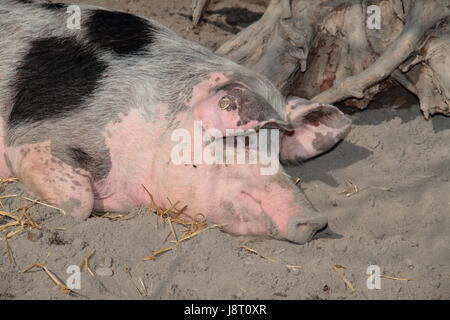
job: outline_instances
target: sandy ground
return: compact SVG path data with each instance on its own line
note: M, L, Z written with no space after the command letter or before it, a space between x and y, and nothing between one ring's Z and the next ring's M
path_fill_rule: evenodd
M426 122L419 111L416 100L399 89L384 92L369 110L352 114L354 127L347 139L330 152L299 167L289 167L287 172L302 179L302 187L315 206L328 214L331 228L341 237L334 239L319 239L302 246L282 241L234 237L214 229L205 232L151 261L143 261L152 251L168 246L164 241L169 229L158 227L157 216L149 213L141 213L128 220L112 221L106 218L94 217L84 222L78 222L47 207L36 205L29 209L32 218L44 227L43 231L32 230L13 237L8 242L0 241L0 299L109 299L114 298L137 299L437 299L450 299L450 201L449 195L450 164L448 142L450 138L450 119L439 115ZM195 31L191 28L189 18L190 0L146 0L133 1L91 0L82 2L123 10L154 18L187 38L214 49L238 30L258 18L265 8L256 1L246 3L235 0L214 2L205 24ZM37 269L24 273L18 272L36 262L42 263L63 280L67 279L66 267L77 265L95 248L95 253L90 260L90 267L100 273L94 277L84 270L81 275L80 297L65 296L43 272ZM399 278L406 278L410 281L381 278L381 289L368 290L366 270L369 265L378 265L384 275ZM1 200L6 211L31 203L15 197ZM2 196L23 193L19 182L1 186ZM345 267L340 269L355 289L349 289L333 268L336 264ZM358 192L349 196L341 193L348 188L346 181L350 181L358 187ZM246 246L277 262L269 261L240 248ZM135 287L142 288L141 279L147 289L140 292ZM285 265L297 265L299 269L290 269ZM0 218L0 225L8 221Z

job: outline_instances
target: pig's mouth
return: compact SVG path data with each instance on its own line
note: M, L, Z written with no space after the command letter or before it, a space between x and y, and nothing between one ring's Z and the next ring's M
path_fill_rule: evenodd
M287 122L273 119L264 122L260 125L255 128L256 132L262 129L279 129L280 131L287 132L291 132L295 131L293 125Z
M339 234L332 231L328 224L321 229L317 230L313 236L312 236L311 240L324 239L336 239L343 238L343 236Z
M291 135L295 132L292 124L282 121L273 119L275 120L270 120L263 122L259 125L255 126L252 130L257 133L263 129L277 129L281 131L280 136L285 133ZM213 137L209 140L204 142L206 146L213 142L217 139L223 140L224 145L228 136L224 135L220 137ZM236 137L246 137L250 134L244 130L241 132L235 132L233 135ZM250 139L244 139L246 148L250 145ZM237 140L234 141L234 147L238 146L237 145Z

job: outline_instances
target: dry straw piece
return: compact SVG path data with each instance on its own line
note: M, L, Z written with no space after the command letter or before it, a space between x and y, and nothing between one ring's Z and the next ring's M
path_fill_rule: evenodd
M85 267L87 271L92 275L90 276L95 276L95 273L90 269L89 264L89 260L95 252L95 249L89 253L83 260L81 264L79 266L81 271L84 267Z
M0 180L0 185L9 183L16 182L20 179L16 178L3 178L1 179Z
M138 214L119 213L114 214L110 212L108 212L104 214L93 213L94 216L96 217L103 218L107 219L111 221L122 221L129 220L136 217L137 215Z
M274 259L270 258L267 257L261 254L255 250L250 248L246 246L241 246L239 247L247 251L257 255L263 259L274 263L278 263L278 261Z
M283 264L278 261L261 254L255 250L246 246L240 246L240 248L241 248L256 255L257 255L263 259L273 263L281 264ZM296 270L301 269L301 266L295 265L291 265L287 264L285 265L288 269L292 270Z
M37 199L32 199L27 197L21 196L20 197L20 198L31 202L45 206L50 208L53 209L60 211L63 215L66 215L66 212L62 209L55 206L50 205L40 201Z
M220 228L225 226L229 224L215 224L213 225L207 226L203 228L199 229L196 230L192 232L188 232L183 238L178 241L178 242L182 242L192 238L208 230L215 228ZM172 240L171 242L176 242Z
M158 256L163 253L173 250L173 247L167 247L162 249L153 251L151 255L144 258L143 260L146 261L153 260Z
M26 211L30 208L26 206L14 210L10 212L0 211L0 216L2 216L13 220L4 224L0 225L0 231L6 232L4 238L0 238L0 240L8 239L22 232L28 228L31 229L35 229L42 230L42 228L39 224L32 220L31 215ZM15 214L18 212L19 210L19 214Z
M48 268L44 266L45 265L38 263L36 263L21 271L20 272L20 273L24 273L34 268L39 268L45 271L49 277L57 286L64 294L70 294L75 293L74 291L69 288L63 283L59 280L57 276L48 270Z
M151 255L144 258L144 261L154 260L155 258L164 253L172 250L179 244L196 236L208 230L215 228L220 228L225 226L228 224L219 224L209 225L204 215L200 213L192 217L186 213L187 206L185 205L179 209L176 207L180 204L180 200L173 203L168 199L166 200L171 204L169 208L163 208L156 205L152 195L144 185L142 186L149 196L150 199L149 210L155 213L159 217L158 222L158 227L168 225L170 230L163 242L166 242L172 235L173 239L169 241L175 245L157 250L154 250ZM181 238L178 237L173 224L181 225L184 229Z
M341 265L335 265L331 268L335 271L335 273L339 275L346 285L349 288L353 291L355 291L353 284L348 280L344 273L344 272L339 271L342 269L346 269L347 268Z
M405 278L401 278L385 275L381 275L380 277L393 280L400 281L411 281L411 279Z
M16 194L6 195L0 196L0 206L4 211L0 211L0 215L12 220L0 225L0 232L6 232L3 238L0 237L0 240L8 239L14 236L19 234L27 229L35 229L42 230L41 226L33 220L28 212L29 206L23 206L19 208L15 209L10 212L5 211L5 209L1 200L13 198L17 198L31 202L34 204L45 206L59 211L64 214L65 214L64 210L54 206L47 204L36 199L32 199L27 197ZM0 186L10 183L17 182L19 178L5 178L0 180Z
M141 288L139 288L139 286L135 284L135 282L129 268L125 268L124 271L130 277L130 281L137 291L141 296L149 296L149 293L147 287L141 277L138 278ZM150 289L152 290L152 285Z

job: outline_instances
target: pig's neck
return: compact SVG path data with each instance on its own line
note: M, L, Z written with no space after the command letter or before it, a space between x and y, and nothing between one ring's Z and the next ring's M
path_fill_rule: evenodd
M161 147L151 155L152 161L151 183L150 188L155 202L160 206L166 208L177 201L184 205L186 201L194 200L195 196L195 184L202 183L207 183L201 179L208 179L206 176L199 179L195 179L188 173L195 163L177 164L177 160L173 157L172 152L179 155L176 148L180 147L181 143L187 139L191 140L191 151L185 150L187 154L191 153L191 160L193 160L194 136L194 120L192 112L189 110L185 112L180 112L172 123L177 125L169 126L167 130L159 137L158 142ZM180 134L183 134L184 140L180 138ZM172 141L172 136L175 141Z
M191 110L178 113L171 121L164 116L152 123L145 122L138 114L131 113L113 128L109 128L110 134L108 141L112 162L112 168L107 180L96 183L97 192L100 196L96 206L99 210L112 210L116 211L127 210L142 205L147 205L153 201L157 207L167 208L177 201L182 205L195 203L197 198L202 195L198 188L199 184L209 190L208 183L212 183L208 177L208 170L197 168L194 163L182 164L177 164L171 156L173 148L180 145L181 139L172 141L173 130L178 130L177 134L184 133L184 138L191 141L191 151L194 146L194 119ZM193 162L193 153L187 150L186 153L190 154Z
M150 193L156 203L161 206L165 204L166 198L171 191L164 187L167 173L170 172L170 152L172 143L170 139L172 130L169 126L170 122L164 116L149 123L142 114L142 110L133 110L119 122L111 124L107 129L106 143L110 152L111 164L111 170L106 179L94 182L96 197L95 207L100 210L123 211L142 205L146 205L151 202Z

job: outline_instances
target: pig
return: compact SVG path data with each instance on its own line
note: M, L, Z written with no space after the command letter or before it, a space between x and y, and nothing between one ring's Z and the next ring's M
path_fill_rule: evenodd
M158 207L170 207L169 198L186 204L191 215L202 213L210 223L226 224L222 230L238 235L264 236L304 244L327 225L327 216L316 211L302 191L281 168L273 175L260 175L260 164L217 164L179 165L170 160L171 150L176 144L170 134L179 128L192 132L196 120L204 130L215 129L227 137L230 129L279 131L281 135L280 157L285 160L304 160L328 150L349 132L351 121L335 107L311 102L295 97L284 98L268 79L177 35L157 22L138 16L91 6L79 6L80 28L68 28L68 20L73 13L66 4L37 3L29 0L1 0L0 8L0 177L19 177L28 192L80 220L88 218L92 211L125 211L153 201ZM238 148L227 144L226 148Z

